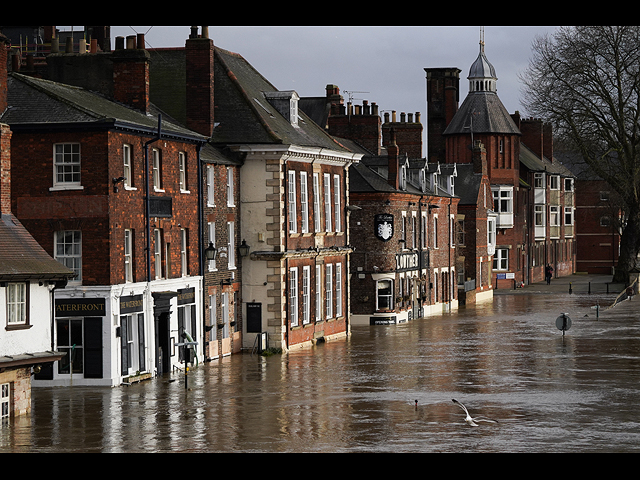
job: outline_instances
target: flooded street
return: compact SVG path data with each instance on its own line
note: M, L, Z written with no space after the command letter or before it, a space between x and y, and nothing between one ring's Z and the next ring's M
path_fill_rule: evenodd
M186 391L183 374L157 379L144 383L112 389L34 389L32 415L0 426L0 452L568 452L640 452L640 416L637 410L640 388L640 316L612 310L596 315L595 302L606 304L613 296L523 294L519 295L496 295L492 303L394 326L356 326L350 339L319 345L311 349L265 358L242 354L199 367L190 374ZM453 397L466 405L472 416L483 415L498 420L498 424L484 423L472 428L464 422L464 412L452 402ZM563 335L556 327L556 318L565 311L572 318L572 328Z

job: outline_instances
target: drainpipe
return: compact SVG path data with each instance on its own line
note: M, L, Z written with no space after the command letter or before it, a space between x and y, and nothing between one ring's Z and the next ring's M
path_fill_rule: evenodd
M147 269L147 282L151 281L150 232L150 199L149 176L149 146L154 143L160 140L161 138L162 115L158 114L158 126L157 133L155 138L145 143L144 147L145 159L145 195L146 193L145 205L146 241L147 259L146 257Z

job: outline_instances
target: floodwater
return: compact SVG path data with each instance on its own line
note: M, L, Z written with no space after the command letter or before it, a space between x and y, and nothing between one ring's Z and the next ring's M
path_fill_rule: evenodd
M637 410L640 387L640 315L613 310L597 314L592 307L598 302L604 306L610 298L582 295L496 295L492 303L394 326L354 326L351 338L319 345L310 349L267 358L245 354L198 367L189 376L186 390L183 375L169 376L130 386L111 389L38 389L33 391L33 411L29 417L15 419L0 427L0 452L468 452L640 452L640 416ZM480 423L477 428L465 424L463 411L452 402L453 397L466 405L473 416L482 415L496 419L499 423ZM573 324L564 335L556 327L556 317L568 312Z

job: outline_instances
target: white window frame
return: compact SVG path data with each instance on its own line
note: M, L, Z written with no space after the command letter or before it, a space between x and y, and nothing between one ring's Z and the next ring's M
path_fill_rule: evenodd
M301 211L301 231L304 235L304 233L309 233L309 214L308 195L308 191L307 172L301 170L300 175L300 189Z
M217 318L217 294L209 295L209 301L210 325L214 328L211 328L210 333L209 341L217 341L218 337Z
M179 181L180 189L181 193L189 193L187 182L187 161L185 152L178 152L179 162Z
M310 311L310 266L303 266L302 275L302 319L303 325L309 324L311 320Z
M76 189L81 188L81 169L82 165L81 158L81 143L58 143L53 145L53 189ZM66 180L70 176L72 180ZM73 179L77 176L77 180Z
M215 169L213 165L207 165L207 206L211 207L215 207Z
M343 316L342 301L342 263L335 263L335 273L336 279L335 277L336 309L335 307L336 313L336 318Z
M27 325L29 321L29 308L28 301L29 297L28 293L29 287L29 283L23 282L13 282L6 285L6 305L7 309L6 314L7 322L7 326L23 325Z
M388 305L384 305L386 306L385 310L393 310L394 304L394 281L391 279L382 279L376 281L376 310L378 311L382 309L380 299L384 298L388 300ZM387 295L380 295L380 284L383 282L389 282L390 289L390 293Z
M159 149L152 149L152 178L154 191L159 192L163 192L162 183L162 157L161 153Z
M0 420L6 419L10 418L12 412L11 403L11 383L5 383L0 385Z
M230 318L229 297L229 293L223 292L221 295L221 303L222 321L223 327L221 333L221 338L226 339L230 337Z
M288 173L288 217L289 233L297 233L297 213L296 190L296 172L291 169Z
M162 278L162 233L161 229L154 229L154 257L155 275L155 279L157 280Z
M493 271L507 271L509 267L508 268L509 262L509 248L496 248L493 261Z
M290 323L291 327L297 327L299 319L298 318L298 267L293 267L289 269L289 311Z
M69 283L79 285L82 281L82 233L78 230L64 230L55 232L54 239L55 248L54 253L54 258L59 262L74 271L76 275ZM71 243L66 243L66 238L69 234L73 236Z
M334 222L335 232L342 232L341 209L341 179L340 175L334 175L334 186Z
M209 242L213 244L214 248L216 245L216 226L215 222L208 222L208 226ZM215 259L208 262L208 271L211 272L217 271L217 265Z
M235 207L235 202L234 181L234 172L233 167L227 167L227 207Z
M316 290L315 294L316 302L316 320L320 321L322 318L322 308L323 304L322 299L322 270L321 265L316 265L315 280L315 284Z
M560 176L556 175L550 175L550 190L559 190L560 188Z
M124 229L124 256L125 278L125 283L133 283L133 232L131 229Z
M331 178L330 174L324 174L324 196L325 218L325 232L332 232L332 217L331 186Z
M434 225L433 228L433 247L434 249L438 249L438 215L434 213L433 218Z
M236 269L236 263L235 240L235 222L227 222L228 238L228 245L227 243L228 250L227 254L228 254L228 270Z
M321 221L321 213L320 186L319 173L314 173L313 176L314 213L314 227L316 233L321 232L322 228Z
M183 228L180 231L180 240L181 246L180 244L181 266L181 273L182 277L188 276L188 234L187 229Z
M133 176L132 151L132 146L128 144L123 144L123 173L124 181L123 183L125 190L130 189L130 190L134 189Z
M327 319L333 318L333 264L327 264L325 267L325 315Z
M537 204L535 205L534 206L534 225L537 227L542 227L546 226L545 217L545 207L546 206Z
M572 207L564 207L564 225L567 226L573 226L574 224L574 208Z
M560 207L556 205L551 205L549 208L549 224L551 227L555 227L560 226Z

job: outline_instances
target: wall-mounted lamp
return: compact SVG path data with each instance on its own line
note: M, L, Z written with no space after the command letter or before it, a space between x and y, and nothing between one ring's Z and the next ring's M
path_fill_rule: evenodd
M120 183L125 181L125 177L121 176L122 177L114 178L112 180L114 193L118 193L119 190L117 185Z
M238 248L239 255L242 257L245 257L249 255L250 250L250 246L247 245L246 240L243 240L241 245Z
M216 260L218 251L211 241L208 247L204 250L205 257L207 261L214 261Z

